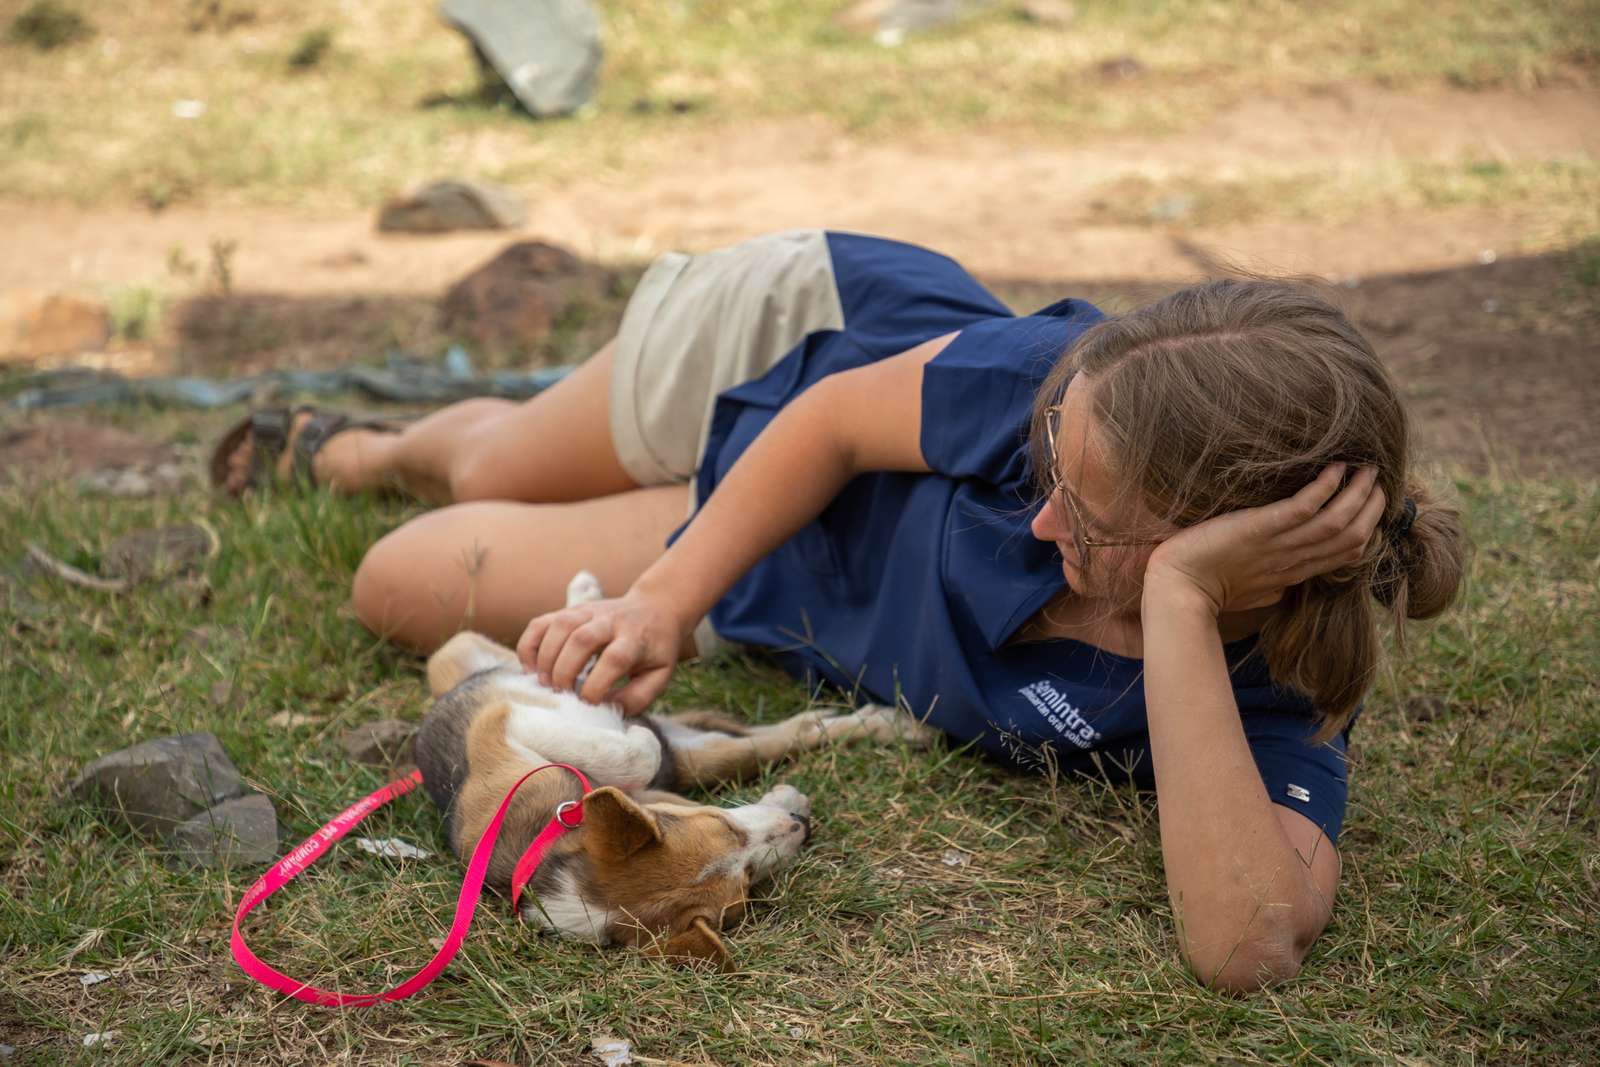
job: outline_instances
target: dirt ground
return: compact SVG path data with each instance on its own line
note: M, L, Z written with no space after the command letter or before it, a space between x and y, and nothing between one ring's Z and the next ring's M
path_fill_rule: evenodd
M874 143L819 120L775 121L655 140L615 170L554 188L524 187L532 219L522 235L563 243L587 257L627 269L668 248L702 250L773 229L809 225L868 231L926 244L952 254L1019 307L1076 292L1120 306L1233 263L1256 271L1315 274L1340 286L1342 298L1394 366L1418 415L1419 437L1429 454L1480 468L1600 472L1600 434L1592 414L1600 397L1592 291L1572 296L1571 235L1533 199L1420 206L1381 196L1320 215L1258 207L1216 219L1176 197L1160 217L1130 219L1130 190L1183 189L1184 182L1337 173L1339 169L1582 159L1600 155L1600 97L1582 91L1406 93L1339 87L1306 96L1258 99L1174 135L1038 142L1007 132ZM317 338L428 343L433 303L445 287L506 244L508 234L380 237L367 214L328 215L246 207L82 208L0 201L0 287L75 288L103 295L131 287L195 287L216 242L228 243L229 302L174 321L199 323L226 347L228 317L271 316L284 342L263 357L306 364L334 357ZM136 372L173 368L159 352L129 352L121 365ZM263 354L235 352L255 369ZM202 369L215 374L230 368L210 359Z

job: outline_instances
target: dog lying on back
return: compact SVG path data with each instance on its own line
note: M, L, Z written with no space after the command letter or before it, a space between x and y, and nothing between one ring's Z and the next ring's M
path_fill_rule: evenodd
M780 785L750 805L721 809L683 799L676 791L741 780L794 753L855 739L924 741L933 732L897 710L870 705L848 715L810 711L773 725L753 726L711 711L625 720L617 706L584 704L575 694L551 690L523 671L514 652L476 633L461 633L428 660L428 681L436 701L415 739L414 750L428 793L445 814L448 841L465 861L511 786L529 770L547 763L569 763L584 771L595 789L583 799L583 826L557 840L529 882L521 917L548 930L605 945L631 945L664 956L704 959L726 967L731 959L718 931L742 913L751 887L793 860L810 836L810 801L791 786ZM510 807L488 869L486 884L506 893L517 858L564 802L580 799L581 787L573 776L551 772L535 776L521 789ZM585 571L568 586L568 606L601 597L598 581Z

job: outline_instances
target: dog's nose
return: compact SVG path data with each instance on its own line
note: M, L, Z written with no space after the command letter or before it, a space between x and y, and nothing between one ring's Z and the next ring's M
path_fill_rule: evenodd
M796 823L803 828L803 835L802 844L807 843L811 839L812 833L812 825L809 816L793 813L791 813L791 818Z

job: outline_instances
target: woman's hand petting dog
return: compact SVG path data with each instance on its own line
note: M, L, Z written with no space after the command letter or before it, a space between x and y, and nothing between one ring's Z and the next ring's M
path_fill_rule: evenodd
M517 644L517 656L526 670L537 674L540 683L562 690L574 690L586 664L597 657L578 695L589 703L611 702L620 706L626 716L642 713L667 687L687 631L674 614L644 595L632 591L623 597L582 603L536 617L529 624Z
M1186 528L1162 543L1151 555L1145 571L1145 590L1177 585L1198 592L1215 615L1270 606L1282 599L1288 587L1361 561L1386 506L1385 495L1376 485L1376 468L1362 467L1343 489L1339 488L1347 467L1339 462L1324 469L1315 480L1291 497L1269 505L1223 514Z

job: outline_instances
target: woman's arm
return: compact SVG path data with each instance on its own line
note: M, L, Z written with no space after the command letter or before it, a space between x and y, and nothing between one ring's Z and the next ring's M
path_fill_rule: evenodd
M1307 818L1270 801L1247 742L1229 678L1216 618L1208 601L1190 586L1157 578L1146 582L1143 604L1146 697L1164 866L1181 951L1199 978L1215 988L1239 992L1295 976L1306 951L1328 922L1340 868L1336 850L1319 828Z
M521 659L559 688L570 688L590 656L600 656L581 693L587 701L614 700L629 713L640 712L665 688L684 636L753 564L815 518L853 477L865 471L927 471L920 447L922 367L956 336L949 334L887 359L822 379L784 407L733 466L679 539L637 581L625 596L536 617L517 646ZM612 689L625 676L629 683L613 694Z
M1275 603L1289 586L1359 558L1383 511L1383 497L1370 470L1361 472L1335 496L1345 469L1335 464L1295 497L1277 504L1222 516L1183 531L1155 550L1146 569L1141 616L1144 641L1145 689L1164 866L1181 952L1202 981L1216 988L1242 992L1295 975L1309 946L1328 922L1339 873L1338 855L1326 837L1308 818L1271 803L1248 746L1227 670L1217 620L1224 610L1240 611Z

